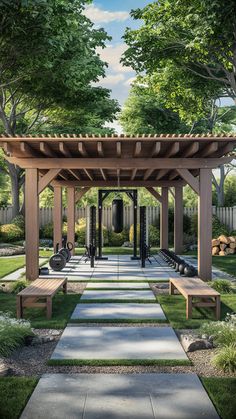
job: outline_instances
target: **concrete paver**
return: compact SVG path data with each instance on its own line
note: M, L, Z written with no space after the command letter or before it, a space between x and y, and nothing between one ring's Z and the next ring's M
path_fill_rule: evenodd
M85 289L84 293L82 295L81 300L98 300L96 299L109 300L109 299L116 300L127 299L131 301L134 300L141 299L145 300L156 301L155 297L151 289L147 290L111 290L113 289L107 290L89 290Z
M29 419L35 418L40 419L146 419L198 419L202 418L213 419L219 419L214 407L196 374L153 374L74 374L70 375L64 374L46 374L41 378L20 418Z
M51 359L86 359L97 360L101 359L105 360L114 359L174 359L184 360L188 359L172 327L101 327L95 326L91 327L83 326L78 327L68 326L64 331L52 355Z
M137 320L147 319L148 320L162 320L166 319L164 313L159 304L123 303L111 303L107 304L101 303L89 303L87 304L77 304L77 305L71 317L73 320L77 319L86 321L87 320L115 320L121 319L130 320L134 319Z

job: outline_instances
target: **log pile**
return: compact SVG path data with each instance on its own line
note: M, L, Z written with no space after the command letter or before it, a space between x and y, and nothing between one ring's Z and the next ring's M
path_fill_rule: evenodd
M230 236L220 235L217 239L213 239L212 242L212 255L226 256L229 255L236 254L236 236Z

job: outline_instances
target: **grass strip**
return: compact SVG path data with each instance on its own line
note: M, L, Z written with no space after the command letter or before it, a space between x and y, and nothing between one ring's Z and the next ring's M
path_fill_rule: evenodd
M148 291L151 289L149 288L136 288L138 289L132 288L121 288L123 287L115 288L92 288L86 287L86 291L112 291L110 290L115 291Z
M81 324L92 323L109 323L113 324L126 323L134 324L143 323L155 323L162 324L169 323L167 319L155 319L151 318L145 319L123 319L125 318L119 319L101 319L95 318L93 319L88 319L90 320L84 319L70 319L69 324L68 322L67 326L70 326L70 322L72 324Z
M184 297L180 295L158 295L157 300L160 304L166 316L169 320L172 327L178 329L193 329L200 328L204 322L209 321L215 321L215 314L212 309L198 308L193 308L193 315L191 319L186 320L186 301ZM228 312L229 313L236 312L236 294L221 294L221 320L224 320Z
M0 419L15 419L19 418L37 383L39 379L30 377L0 377L0 395L1 393L0 402Z
M236 406L236 378L211 377L200 377L201 380L208 394L216 408L219 414L222 419L231 419L235 418Z
M131 299L133 300L127 299L84 299L79 301L80 304L84 304L99 303L134 303L151 304L156 303L156 300L154 299L150 300L142 299Z
M19 269L24 268L25 264L25 256L23 255L24 256L13 257L9 257L3 258L5 257L0 258L0 277L1 279L10 274L14 272Z
M49 320L47 320L46 315L46 309L36 308L30 308L24 309L24 318L30 321L32 327L37 328L47 329L48 328L63 329L66 325L71 316L71 315L75 308L76 304L78 304L80 300L81 294L69 294L65 295L62 293L58 293L53 299L53 307L52 318ZM13 317L16 317L16 294L11 294L4 293L0 295L0 310L4 312L10 312Z
M192 362L189 360L181 360L173 359L169 360L163 359L149 359L151 360L145 359L113 359L109 360L95 359L89 360L91 359L67 359L63 360L59 359L52 359L47 362L47 365L52 366L141 366L149 366L153 365L162 366L191 366Z

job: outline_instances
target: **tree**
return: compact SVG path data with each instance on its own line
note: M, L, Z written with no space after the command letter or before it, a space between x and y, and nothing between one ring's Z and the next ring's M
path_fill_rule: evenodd
M145 23L137 30L126 30L125 39L129 47L125 55L125 62L139 72L145 71L149 73L158 68L164 68L168 62L174 63L176 67L183 69L186 75L195 74L207 81L211 81L221 85L225 95L236 101L236 0L229 0L222 5L222 0L190 0L160 0L147 6L142 10L138 9L132 12L133 19L142 19Z
M165 108L163 101L149 86L145 87L137 84L133 86L120 116L120 121L123 128L126 133L131 134L146 133L144 134L155 133L179 133L185 131L186 133L186 128L185 124L182 124L178 114L170 109Z
M87 0L9 0L0 3L0 46L1 50L0 63L0 119L2 127L2 131L11 136L15 134L27 134L31 132L42 132L42 128L45 123L52 128L52 122L57 114L74 116L74 128L84 119L86 123L82 126L91 129L95 123L95 129L100 129L105 121L113 119L118 107L116 102L110 99L108 90L95 85L99 78L105 75L105 63L101 61L96 51L97 47L105 47L105 41L109 38L103 29L94 29L91 21L84 16L83 11ZM22 170L6 162L6 169L11 179L13 207L13 217L19 212L19 191L24 182L24 174ZM63 124L58 124L57 128L64 128ZM101 113L100 109L104 109L104 117ZM81 131L77 128L76 132Z

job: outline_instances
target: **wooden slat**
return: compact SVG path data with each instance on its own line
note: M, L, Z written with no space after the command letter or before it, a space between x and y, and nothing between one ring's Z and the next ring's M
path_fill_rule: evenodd
M179 142L175 142L174 144L169 147L168 148L167 152L166 152L164 157L170 157L174 156L179 152L180 148Z
M83 142L79 142L78 145L78 150L80 154L84 157L88 157L88 155L87 151Z
M206 157L210 156L216 152L217 152L218 148L218 143L216 142L212 142L210 143L204 147L204 148L199 154L198 152L198 156L202 158L202 157Z
M40 148L41 154L42 152L45 156L53 158L53 157L57 157L57 154L51 150L50 146L46 143L44 142L40 142Z
M19 293L17 294L26 297L31 297L44 296L42 297L52 296L60 287L66 283L67 279L68 278L56 278L50 279L46 278L48 279L36 279L31 285L27 287Z
M199 144L198 142L194 142L190 144L182 151L184 152L181 152L181 156L184 157L188 158L191 157L198 152L199 148Z
M72 157L72 155L67 145L63 142L59 142L59 151L66 157Z
M156 180L159 180L165 176L169 171L168 169L161 169L160 171L159 169L157 176L156 175Z
M138 157L141 153L142 148L142 144L141 141L139 141L135 143L134 156L134 157Z
M170 278L170 282L173 283L176 288L186 297L190 296L201 297L206 297L219 296L220 294L205 283L205 282L198 278Z
M97 152L99 157L104 157L103 143L100 141L98 142L97 143Z
M121 142L119 141L120 142L116 142L116 151L117 157L121 157L122 150L121 149Z

